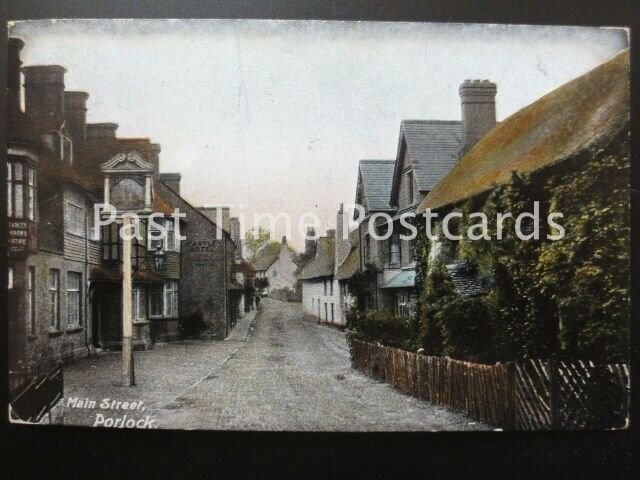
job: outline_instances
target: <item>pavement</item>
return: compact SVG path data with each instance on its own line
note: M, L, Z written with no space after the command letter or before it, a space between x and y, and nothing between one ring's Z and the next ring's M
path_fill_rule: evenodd
M136 387L120 387L120 353L106 353L80 360L65 368L64 422L68 425L127 426L180 429L335 431L410 431L485 430L490 428L466 417L404 394L351 368L344 332L303 319L301 304L264 299L259 312L252 312L241 319L226 340L190 340L156 345L153 350L135 353Z

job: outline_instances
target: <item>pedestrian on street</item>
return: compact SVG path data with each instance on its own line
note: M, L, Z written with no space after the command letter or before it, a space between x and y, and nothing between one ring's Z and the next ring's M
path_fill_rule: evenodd
M253 311L254 309L254 297L252 294L249 298L249 307L250 311Z
M260 295L256 295L255 299L256 303L256 310L259 310L260 306L260 302L261 300Z

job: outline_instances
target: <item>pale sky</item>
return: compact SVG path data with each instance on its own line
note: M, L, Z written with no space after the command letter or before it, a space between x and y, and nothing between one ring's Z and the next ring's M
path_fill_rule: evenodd
M395 159L400 121L404 119L460 120L459 85L465 79L489 79L498 85L497 114L499 121L562 84L604 62L629 45L624 29L410 23L240 20L59 20L17 22L10 33L24 39L23 65L56 64L66 67L66 89L88 91L88 122L118 122L118 136L147 137L162 146L161 171L182 173L182 195L194 205L223 204L232 206L232 214L244 214L250 228L254 213L289 213L295 224L304 212L314 212L324 223L321 229L335 225L335 215L340 202L354 202L358 161L365 158ZM299 250L304 244L297 233L292 240ZM279 227L276 238L285 232Z

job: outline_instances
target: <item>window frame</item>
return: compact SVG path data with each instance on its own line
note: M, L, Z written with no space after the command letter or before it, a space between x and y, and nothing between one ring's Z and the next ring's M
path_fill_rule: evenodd
M402 252L400 238L397 233L393 233L389 240L389 266L401 265L401 250ZM394 262L394 253L397 257ZM397 250L395 252L394 246Z
M78 272L68 271L67 274L66 295L67 309L67 316L66 321L67 328L80 327L83 325L82 293L82 274ZM77 287L71 285L71 279L77 280ZM72 311L72 305L77 307L77 312ZM76 318L72 318L72 315L77 313Z
M60 313L61 309L60 302L61 293L60 278L61 278L60 269L51 268L49 271L49 326L56 330L60 330Z
M7 161L7 203L6 210L8 219L14 219L35 221L35 217L36 171L28 160L11 157ZM18 169L20 171L19 180L16 174Z

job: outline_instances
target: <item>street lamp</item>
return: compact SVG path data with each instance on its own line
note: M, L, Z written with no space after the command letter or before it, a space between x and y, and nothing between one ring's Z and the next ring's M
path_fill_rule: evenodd
M165 254L162 249L162 245L158 244L155 251L151 254L153 261L154 268L156 271L160 271L164 268Z

